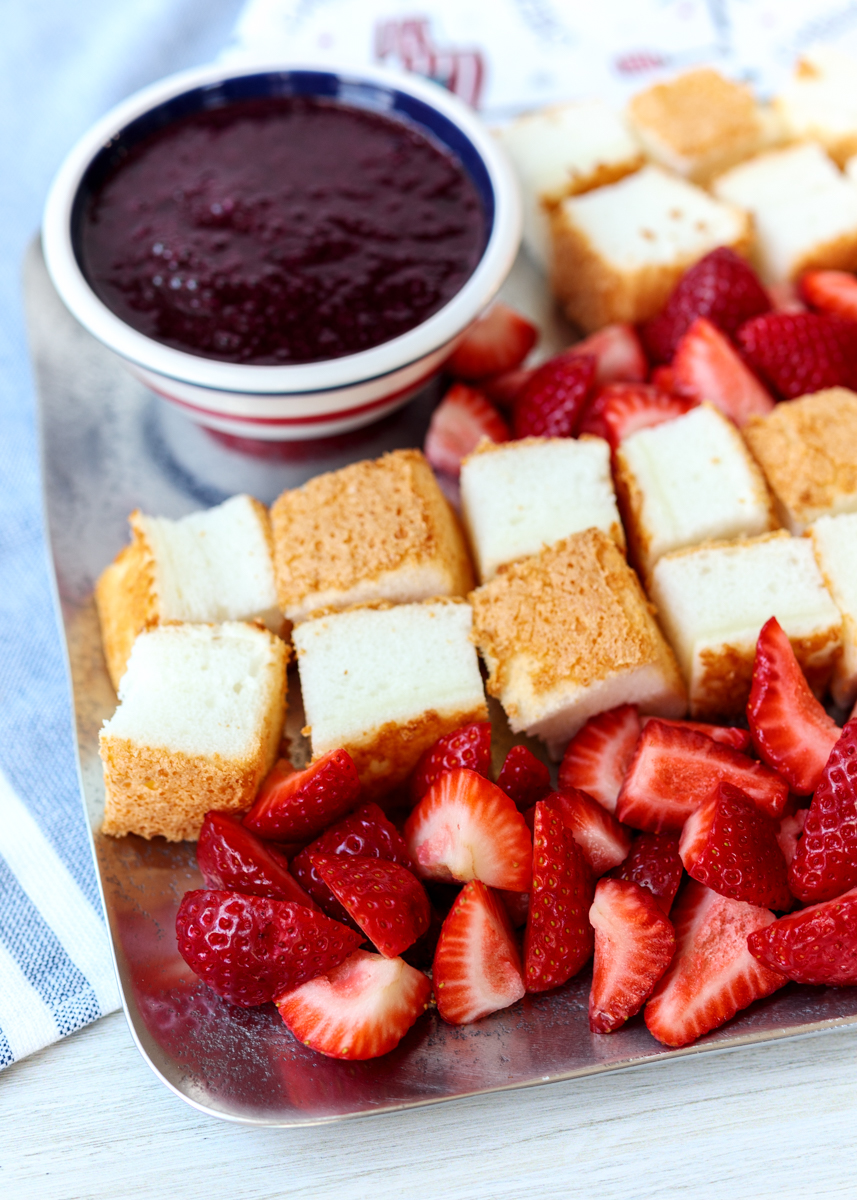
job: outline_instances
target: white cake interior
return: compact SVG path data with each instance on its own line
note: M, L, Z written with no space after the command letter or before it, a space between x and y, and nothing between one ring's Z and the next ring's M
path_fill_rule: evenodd
M484 704L484 691L475 648L470 639L473 612L467 603L431 602L380 609L357 609L309 620L294 629L303 700L315 755L364 738L388 723L402 724L433 710L443 715L473 710Z
M835 668L832 684L834 699L843 706L850 706L857 696L857 514L821 517L809 529L818 564L843 619L843 653Z
M795 74L785 86L777 100L778 107L789 132L796 137L816 137L829 144L850 136L857 137L857 60L832 46L818 46L802 53L801 61Z
M535 439L508 443L499 448L473 455L464 462L461 475L462 509L482 582L492 579L500 565L534 554L568 535L595 526L624 544L611 474L609 445L601 438L585 437L579 440L567 438Z
M817 143L807 143L762 154L729 170L713 182L713 190L718 197L750 212L755 213L788 200L798 193L804 195L823 190L842 180L838 169L822 148Z
M277 688L283 686L282 645L269 632L241 623L232 622L221 625L162 625L137 636L119 690L120 703L113 717L103 725L106 734L148 746L191 755L217 756L223 759L241 759L254 754Z

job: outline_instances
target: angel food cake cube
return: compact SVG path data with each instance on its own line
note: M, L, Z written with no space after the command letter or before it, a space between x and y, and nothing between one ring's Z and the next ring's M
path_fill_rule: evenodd
M661 555L711 539L724 539L767 532L778 525L764 479L734 424L707 402L684 415L657 426L644 429L623 440L616 454L616 481L634 560L646 578Z
M837 704L850 708L857 699L857 513L823 517L813 523L809 530L816 559L826 584L842 616L842 633L843 651L835 666L831 684L832 695Z
M232 620L259 620L274 632L280 632L283 618L278 607L274 577L270 527L266 508L248 495L238 495L216 507L191 514L178 520L147 516L136 510L129 518L133 540L102 573L95 590L107 666L113 685L117 690L135 639L141 631L161 624L177 622L215 623Z
M103 832L113 835L135 833L147 838L159 835L174 841L197 838L207 810L240 811L251 806L260 784L276 760L285 719L287 646L281 639L257 626L229 621L220 625L163 625L142 633L135 641L120 688L118 709L100 732L100 752L103 764L106 796Z
M381 795L406 779L424 750L439 737L468 722L486 719L487 709L476 651L471 641L472 611L467 602L441 599L422 603L380 607L359 607L306 621L296 627L293 633L313 758L342 746L353 757L367 796Z
M822 692L830 678L841 649L841 617L826 588L808 539L792 538L783 530L758 537L697 547L661 557L652 572L651 595L687 682L693 718L736 717L744 713L749 694L757 638L764 623L774 615L791 641L806 677L817 694Z
M683 717L687 707L686 696L676 662L657 625L638 580L611 537L598 529L589 529L502 570L495 579L473 592L474 638L489 670L488 691L499 698L514 732L526 732L544 740L552 757L559 758L569 740L590 716L623 703L637 703L644 712L666 717Z
M656 315L685 270L714 248L725 244L742 253L749 249L751 237L750 218L738 209L721 202L698 187L652 164L618 182L562 201L552 216L553 261L552 285L569 318L588 332L612 322L637 322Z
M364 461L316 477L301 487L284 492L271 507L276 578L282 611L290 621L299 622L320 611L382 601L405 603L440 596L461 596L473 586L473 574L463 534L425 458L418 450L399 450L372 461Z
M818 140L841 166L857 151L857 60L832 46L819 46L804 53L798 61L793 76L775 102L788 134L794 138Z
M569 535L591 527L602 529L624 550L624 536L611 477L609 445L603 439L584 435L580 438L532 438L501 444L483 442L475 453L463 462L461 478L462 509L481 583L491 580L502 565L536 553Z
M766 417L752 417L742 431L770 486L781 522L794 534L799 535L819 517L857 511L857 394L845 388L831 388L780 404Z

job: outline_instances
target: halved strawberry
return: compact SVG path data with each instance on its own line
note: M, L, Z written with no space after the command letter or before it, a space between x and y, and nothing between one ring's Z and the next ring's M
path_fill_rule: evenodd
M432 986L426 976L399 958L387 959L363 950L357 950L337 967L278 997L276 1003L284 1023L300 1042L329 1057L350 1060L364 1060L381 1056L396 1046L428 1006Z
M511 410L524 387L535 372L536 368L519 368L480 380L480 388L490 401L505 411Z
M818 311L857 322L857 278L850 272L834 270L816 270L807 272L800 278L799 291L804 301L812 308Z
M669 965L674 953L676 942L673 926L651 893L634 882L614 878L599 880L589 915L594 931L593 977L589 1001L589 1025L592 1032L605 1034L615 1031L638 1012Z
M460 474L461 461L474 450L483 437L497 444L509 440L509 428L501 415L481 391L457 382L449 390L433 413L425 439L424 454L433 468L457 479Z
M794 814L788 814L781 818L777 832L777 841L783 853L787 866L790 866L795 854L798 842L804 830L808 809L797 809Z
M747 717L757 754L784 778L796 793L805 796L815 791L830 754L840 734L839 728L810 690L790 642L775 617L771 617L762 628L757 641L751 689L747 707Z
M694 879L722 895L762 907L782 911L789 909L793 902L787 881L787 866L777 838L778 825L757 808L746 794L732 784L724 782L719 784L709 799L703 802L686 821L679 843L679 854L685 868Z
M280 759L263 782L255 802L244 818L245 826L263 838L285 841L298 841L315 837L334 821L338 820L355 807L360 795L360 782L354 762L345 750L339 749L326 754L302 771L296 771L288 760Z
M572 351L551 359L538 368L520 394L515 404L513 416L513 431L515 439L531 436L554 437L567 437L576 434L580 419L593 387L597 363L594 356L576 354Z
M638 384L647 378L649 366L642 344L634 327L628 324L613 324L605 326L569 348L572 353L592 355L596 360L595 382L600 385L625 382Z
M545 802L559 814L584 854L596 878L622 863L628 855L632 842L632 832L587 793L575 788L567 788L551 794Z
M497 784L514 802L519 811L524 812L538 801L544 799L551 791L550 771L546 765L525 746L515 745L510 748L497 779Z
M687 819L702 802L707 799L720 781L727 781L742 789L761 811L774 818L781 816L789 796L787 784L769 768L750 759L746 755L691 729L651 719L642 731L619 794L616 811L619 820L635 828L653 832L681 829Z
M497 302L469 328L463 339L446 363L446 369L455 377L470 381L512 370L521 364L537 342L539 335L537 327L511 307L501 302Z
M642 728L636 705L624 704L591 717L569 743L560 766L558 778L560 789L577 788L594 797L608 812L615 813L618 794Z
M821 313L807 312L775 312L750 320L738 331L737 340L751 366L782 396L788 399L836 386L857 389L857 322Z
M752 744L752 739L749 731L739 727L729 726L720 726L704 722L681 719L656 718L645 716L641 719L644 727L651 719L658 719L664 724L689 729L704 734L713 740L737 750L746 753L750 751Z
M803 833L789 869L789 885L794 895L805 903L815 903L835 898L857 885L857 721L851 720L844 727L831 753L807 814Z
M603 387L585 409L578 432L603 437L615 451L623 439L642 429L658 425L683 415L698 404L697 399L665 393L651 384L640 383L636 384L619 383Z
M397 863L413 871L413 864L402 836L376 803L369 803L332 826L296 856L291 863L291 871L310 895L328 915L351 925L351 918L313 866L312 856L316 854L359 856L382 859Z
M722 896L694 880L689 880L671 913L678 945L671 965L656 987L646 1007L645 1022L652 1035L666 1046L681 1047L720 1026L754 1001L769 995L787 982L785 976L762 965L750 952L747 945L748 935L771 924L775 918L768 910Z
M397 863L373 857L313 854L312 862L315 869L359 927L386 958L397 957L427 931L430 921L430 903L424 888L412 872Z
M857 887L840 896L782 917L764 928L749 934L748 949L762 964L798 983L834 986L852 986L857 984Z
M538 992L559 986L575 975L591 957L595 938L588 916L594 893L594 882L585 857L559 815L546 801L535 805L532 891L524 942L524 978L527 992Z
M197 889L184 894L176 918L178 951L193 971L220 996L235 1005L251 1006L264 1004L280 994L336 966L351 954L361 940L360 935L304 905L229 891Z
M674 833L640 833L636 837L624 862L609 874L614 878L632 881L652 892L660 908L665 914L669 913L683 876L683 866L678 851L679 835Z
M740 357L727 337L702 317L693 323L679 342L672 364L674 387L679 394L711 403L740 427L753 415L766 415L774 408L774 399Z
M443 1020L455 1024L469 1023L517 1002L525 995L522 963L508 916L497 895L479 881L473 880L461 890L443 925L434 958L432 976L438 1011Z
M412 803L418 802L445 771L456 768L465 767L487 777L491 769L491 725L488 720L463 726L440 738L422 754L411 777L410 788Z
M205 815L196 850L197 862L207 888L265 896L272 899L293 901L315 909L316 904L290 872L286 858L272 847L268 846L241 823L240 819L230 814L212 811Z
M420 878L452 882L467 882L476 878L489 886L512 891L529 892L532 876L532 843L524 820L512 801L499 787L472 770L458 768L446 772L435 782L410 815L404 827L404 838Z

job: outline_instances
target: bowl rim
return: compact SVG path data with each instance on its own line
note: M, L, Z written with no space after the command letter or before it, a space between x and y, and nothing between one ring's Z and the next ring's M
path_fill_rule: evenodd
M495 296L513 264L521 238L522 206L517 182L501 145L471 109L440 86L422 78L379 67L356 68L282 61L233 64L214 64L185 70L153 83L119 103L95 123L70 150L54 178L45 203L42 227L42 245L49 274L63 301L85 328L120 356L163 377L218 390L260 394L301 394L344 388L383 377L434 352L459 336ZM484 164L493 191L494 220L486 247L472 275L442 308L414 328L378 346L338 358L305 364L263 365L227 363L168 347L129 326L100 300L88 283L75 256L71 233L73 207L83 176L96 154L138 116L190 90L255 75L295 73L310 72L336 77L342 86L367 84L408 95L439 111L465 134Z

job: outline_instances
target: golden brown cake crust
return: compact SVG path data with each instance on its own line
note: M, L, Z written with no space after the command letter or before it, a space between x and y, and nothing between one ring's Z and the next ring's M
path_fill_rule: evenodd
M300 488L284 492L271 508L276 580L281 607L287 614L307 597L318 593L343 592L390 572L435 564L448 575L448 595L464 595L473 584L472 569L461 529L424 456L418 450L398 450L373 461L363 461L314 478Z
M538 555L502 569L496 578L470 595L474 613L474 640L490 665L488 692L498 697L509 681L509 666L517 655L533 663L532 677L534 689L542 694L571 680L583 688L614 673L658 662L682 691L677 664L662 635L637 578L613 540L600 530L590 529L566 539Z
M749 88L728 80L712 68L701 68L686 73L670 81L657 84L634 96L629 103L628 114L635 125L653 136L677 155L695 158L713 154L727 156L731 145L741 149L759 139L762 133L756 102Z
M103 646L109 674L114 687L117 691L134 642L139 633L157 624L159 620L159 608L156 590L154 556L141 524L141 513L136 509L129 518L133 540L102 573L96 584L95 597L101 628Z
M845 388L833 388L780 404L766 417L754 417L744 426L743 433L779 504L794 516L798 523L807 524L833 507L837 501L852 495L857 499L857 394Z

